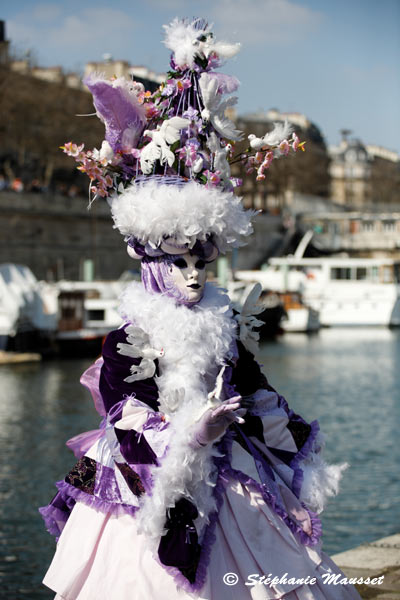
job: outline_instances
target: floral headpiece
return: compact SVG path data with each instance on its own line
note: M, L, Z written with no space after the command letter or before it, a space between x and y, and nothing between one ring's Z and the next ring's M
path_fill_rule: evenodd
M248 149L237 156L233 147L243 136L226 114L227 109L235 105L238 98L229 95L239 87L237 78L216 71L223 61L237 53L241 45L216 41L206 21L198 19L190 21L177 19L165 27L165 44L172 52L167 79L155 93L146 92L142 84L122 77L109 80L98 74L92 74L84 81L92 94L97 115L105 125L105 138L100 148L84 152L84 147L68 142L61 148L79 163L78 169L90 176L90 195L108 197L115 225L128 241L131 255L138 257L165 253L174 254L185 252L199 241L207 247L210 243L220 251L243 245L243 238L252 233L251 220L256 213L251 210L244 210L239 198L232 191L243 182L231 176L231 163L239 161L245 162L247 174L257 170L257 180L264 179L272 160L288 154L291 148L295 151L302 145L287 123L275 125L274 130L260 139L250 134Z

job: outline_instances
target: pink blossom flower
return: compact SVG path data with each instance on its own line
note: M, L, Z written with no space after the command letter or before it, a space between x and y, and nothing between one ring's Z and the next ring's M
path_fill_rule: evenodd
M145 115L147 119L149 119L159 115L160 112L156 105L152 102L149 102L144 105L145 109Z
M74 143L70 142L64 144L64 146L60 146L61 149L63 149L64 153L72 157L76 157L80 154L84 147L84 144L78 145Z
M181 80L177 80L176 85L177 90L180 92L182 92L187 89L191 87L192 84L191 83L190 79L179 79Z
M197 150L199 146L199 142L195 139L190 139L186 142L185 146L179 149L179 156L180 160L184 160L186 166L193 166L194 161L196 160L197 154Z
M259 171L258 169L257 174L258 172L256 179L258 181L264 180L266 177L264 173L260 172Z
M263 163L262 162L263 171L269 168L273 160L274 156L273 152L272 151L268 151L265 156Z
M97 194L101 196L101 197L105 197L108 196L108 191L104 188L102 187L98 187Z
M257 164L261 164L263 161L264 156L262 152L258 151L260 152L257 152L254 158L254 162Z
M246 172L248 175L252 173L255 167L255 158L254 156L250 156L249 158L248 156L247 162L245 166Z
M286 156L288 155L290 148L290 146L288 140L287 141L286 139L281 141L278 147L281 154L285 155Z
M213 187L219 185L221 180L220 173L222 173L218 170L214 172L210 171L211 170L207 170L203 172L207 179L206 187Z
M296 152L299 146L299 143L300 141L297 135L293 131L292 138L292 149Z
M147 98L151 97L151 95L152 95L150 91L139 91L139 93L137 95L138 100L140 104L143 104Z

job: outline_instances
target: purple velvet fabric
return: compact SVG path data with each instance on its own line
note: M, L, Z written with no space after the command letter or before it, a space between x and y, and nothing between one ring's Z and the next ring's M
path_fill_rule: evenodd
M120 445L120 452L128 464L157 464L157 460L156 455L145 439L143 435L134 430L122 430L115 427L116 436Z
M103 355L104 363L101 371L99 387L105 408L108 413L114 405L127 397L134 396L149 405L153 410L158 411L158 390L154 378L128 383L123 380L131 374L130 370L131 364L139 364L141 359L137 359L119 354L117 346L118 343L126 343L127 335L125 331L127 325L108 334L103 346ZM119 414L115 414L112 420L113 423L119 418Z

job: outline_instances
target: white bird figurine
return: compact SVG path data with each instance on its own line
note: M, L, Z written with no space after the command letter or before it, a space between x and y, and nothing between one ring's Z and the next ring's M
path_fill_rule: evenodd
M255 315L259 314L265 310L265 306L258 303L262 288L258 282L251 290L242 306L241 313L235 316L235 319L240 326L239 333L240 340L247 349L254 354L256 354L258 350L259 332L253 330L253 328L262 326L264 322L255 318Z
M266 133L263 137L257 137L253 134L249 134L248 138L250 142L250 147L255 150L261 150L261 148L278 146L284 139L287 139L292 132L293 128L286 119L283 123L281 122L274 123L274 129L270 132Z
M213 131L209 137L207 141L207 145L210 150L214 155L214 160L213 165L214 171L220 170L221 178L225 181L229 180L231 173L230 166L227 157L232 147L229 143L225 146L221 146L217 136Z
M149 335L141 329L130 324L125 330L128 334L127 339L127 343L117 343L118 351L121 355L128 356L132 358L142 358L139 365L134 364L130 367L131 375L123 380L129 383L139 380L146 379L153 376L156 370L155 359L160 358L164 355L164 351L152 348L150 341Z
M227 108L233 106L237 103L237 97L230 97L223 100L218 92L218 82L217 78L212 77L204 71L199 78L199 82L204 108L201 113L201 117L206 121L210 121L215 129L221 136L230 140L238 141L242 139L243 135L240 130L235 129L234 124L225 114Z
M154 130L146 130L143 135L150 137L153 140L147 144L143 149L141 153L140 160L141 168L144 174L151 174L155 163L158 159L162 165L166 163L171 167L175 160L175 156L169 147L180 139L180 131L190 125L190 120L179 117L175 117L164 121L161 126Z

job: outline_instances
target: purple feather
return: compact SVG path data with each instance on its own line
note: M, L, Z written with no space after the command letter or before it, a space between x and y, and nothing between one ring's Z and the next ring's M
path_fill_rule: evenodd
M146 124L146 119L143 106L139 104L135 91L131 87L131 82L121 78L114 81L109 81L92 75L86 78L84 82L92 93L94 105L96 109L97 115L105 125L105 137L114 151L135 148Z
M209 72L208 75L218 80L218 94L228 94L232 93L237 90L240 84L239 80L236 77L225 74L218 72Z

